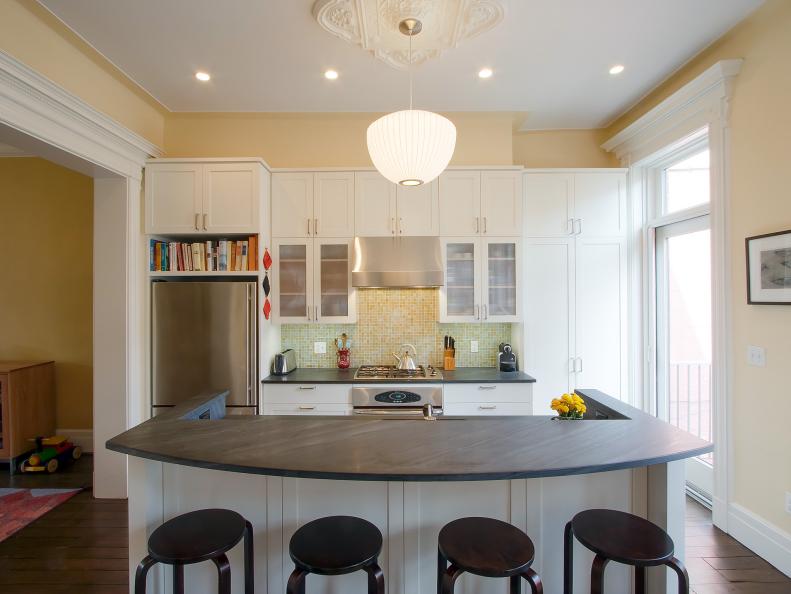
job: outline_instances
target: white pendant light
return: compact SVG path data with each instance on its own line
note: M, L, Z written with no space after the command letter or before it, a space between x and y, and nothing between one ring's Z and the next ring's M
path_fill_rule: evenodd
M374 121L367 129L367 144L369 153L375 167L383 176L392 182L407 186L415 186L432 181L446 168L454 152L456 139L456 128L450 120L433 112L412 109L411 38L420 32L422 25L417 19L406 19L400 23L399 30L409 37L410 89L410 109L390 113Z

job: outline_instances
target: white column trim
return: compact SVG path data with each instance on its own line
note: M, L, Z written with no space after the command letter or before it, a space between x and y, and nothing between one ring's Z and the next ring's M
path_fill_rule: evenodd
M649 338L650 308L645 307L651 264L647 258L647 235L643 229L647 213L638 213L646 204L645 170L669 148L703 128L708 129L711 164L711 185L713 372L712 390L715 412L713 432L716 463L714 477L714 524L728 532L728 511L732 496L733 464L731 426L731 367L730 362L731 334L729 213L730 209L730 183L729 114L734 78L739 73L743 60L733 59L718 62L603 144L602 148L617 155L622 165L630 168L630 203L634 207L629 251L632 262L639 261L642 273L630 276L631 303L641 319L634 316L630 319L636 323L633 362L642 367L634 370L633 384L645 386L652 375L648 367L649 357L641 349Z

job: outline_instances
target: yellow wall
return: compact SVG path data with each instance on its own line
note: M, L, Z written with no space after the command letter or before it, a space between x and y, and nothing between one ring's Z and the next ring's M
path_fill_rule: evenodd
M56 423L59 428L83 429L92 428L92 248L93 226L93 179L37 158L0 158L0 252L3 258L0 298L0 360L54 360L56 365Z
M513 136L513 160L515 164L531 168L568 168L591 167L619 167L618 161L614 156L600 148L603 141L601 130L548 130L544 131L516 132Z
M367 113L172 113L167 120L165 138L165 153L170 157L261 156L271 167L371 167L366 144L366 132L368 125L382 114ZM512 137L513 115L506 113L455 113L447 115L457 127L457 144L452 165L510 165L512 161Z
M164 134L164 121L167 111L149 95L122 73L39 4L32 0L0 0L0 49L14 57L156 145L162 147Z
M735 81L731 118L731 221L733 365L732 408L733 440L735 457L734 500L773 524L791 533L791 516L784 511L784 493L791 490L791 432L788 427L789 411L788 367L791 357L791 307L776 305L747 305L744 237L791 228L791 193L788 182L791 129L791 4L786 0L768 0L761 8L663 84L634 109L619 119L608 131L607 138L632 122L671 93L721 59L744 57L743 69ZM767 348L767 363L765 368L749 367L746 362L747 345L759 345Z

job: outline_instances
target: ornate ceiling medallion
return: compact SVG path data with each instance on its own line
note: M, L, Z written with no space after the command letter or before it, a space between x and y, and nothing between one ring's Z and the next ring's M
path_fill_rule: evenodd
M454 48L464 41L491 29L503 20L505 9L502 0L316 0L313 9L313 15L322 27L333 35L373 53L377 58L397 69L406 69L410 66L409 56L398 28L399 23L405 19L412 18L420 20L424 26L423 34L416 38L412 54L411 64L419 64L433 58L439 57L444 50Z

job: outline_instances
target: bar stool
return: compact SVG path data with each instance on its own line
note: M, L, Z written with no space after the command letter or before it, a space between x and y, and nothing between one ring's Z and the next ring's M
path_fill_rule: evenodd
M148 541L148 554L137 567L135 578L135 594L146 594L146 577L150 568L157 563L173 565L173 594L184 594L184 565L210 560L216 565L218 572L218 594L231 594L231 580L230 565L226 553L244 539L244 560L245 594L253 594L254 590L252 525L239 514L233 511L224 509L204 509L183 514L169 520L154 530Z
M363 570L368 574L368 594L384 594L385 586L383 573L377 562L383 543L382 534L376 526L366 520L351 516L330 516L311 521L297 530L292 537L289 544L289 554L296 567L289 577L286 590L287 594L304 594L307 575L311 573L321 575L341 575Z
M510 578L510 594L519 594L521 587L520 578L524 578L528 583L533 594L543 594L542 580L531 567L535 554L535 550L532 540L522 531L510 524L496 519L481 517L468 517L453 521L445 525L439 533L438 544L438 563L437 590L438 594L453 594L456 579L465 572L485 577Z
M611 560L635 567L635 594L645 594L645 567L667 565L678 575L678 592L689 594L689 578L686 568L674 555L674 543L666 532L648 520L625 512L605 509L593 509L580 512L566 525L564 552L564 594L571 594L573 584L573 541L575 537L584 546L595 553L591 574L591 594L603 594L604 569Z

